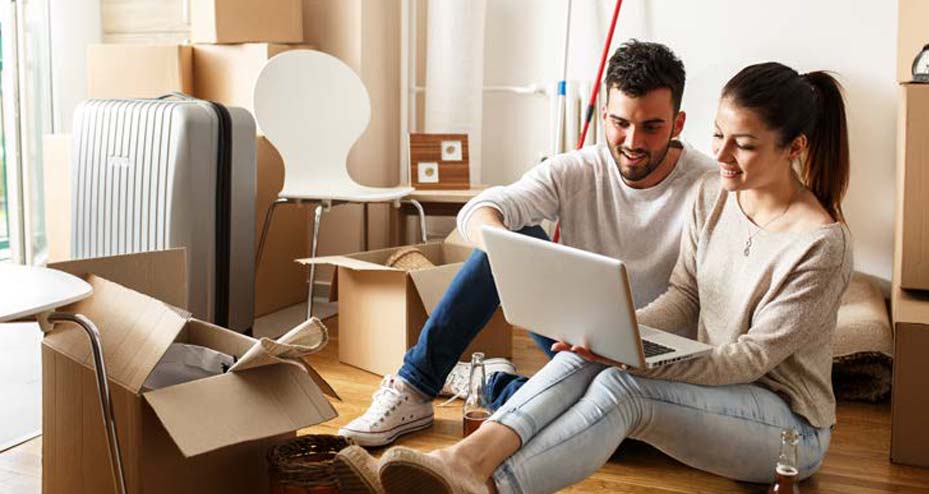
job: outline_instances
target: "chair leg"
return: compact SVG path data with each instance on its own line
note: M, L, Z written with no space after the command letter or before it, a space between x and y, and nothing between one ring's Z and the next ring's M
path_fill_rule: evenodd
M318 203L315 209L315 217L311 247L311 257L315 258L317 256L318 238L322 214L323 214L325 207L323 203ZM308 283L307 320L311 319L313 312L313 299L315 283L315 276L316 264L311 264L310 269Z
M105 430L113 480L118 494L126 494L127 490L114 417L110 391L108 384L108 377L105 366L99 332L93 322L83 315L63 312L53 312L46 317L48 322L66 321L76 324L85 331L90 341L99 400Z
M362 247L362 251L367 251L369 247L369 234L368 232L369 222L368 211L369 213L368 203L363 203L363 226Z
M272 203L267 211L260 238L256 255L255 270L257 271L261 260L266 239L271 223L274 211L278 205L291 202L289 199L283 198L279 198Z
M428 240L426 228L426 219L423 207L417 200L413 199L404 199L403 201L411 204L417 209L420 220L420 227L421 233L422 243L427 243Z

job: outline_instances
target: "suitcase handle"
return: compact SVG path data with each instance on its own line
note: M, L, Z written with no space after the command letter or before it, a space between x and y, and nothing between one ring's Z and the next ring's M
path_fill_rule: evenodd
M156 100L166 100L175 99L187 101L196 100L197 98L178 91L172 91L172 92L153 98Z

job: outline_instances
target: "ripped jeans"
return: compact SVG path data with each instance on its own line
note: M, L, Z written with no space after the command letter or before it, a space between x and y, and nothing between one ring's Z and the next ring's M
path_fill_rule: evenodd
M773 482L781 431L786 428L796 429L801 437L798 445L800 478L807 478L819 468L831 439L831 427L815 428L791 410L783 399L765 388L749 384L712 387L638 377L617 368L587 361L570 352L561 352L525 384L489 419L511 428L521 439L522 448L498 467L493 477L500 493L550 493L583 480L603 466L626 437L646 442L687 465L735 480L753 482Z

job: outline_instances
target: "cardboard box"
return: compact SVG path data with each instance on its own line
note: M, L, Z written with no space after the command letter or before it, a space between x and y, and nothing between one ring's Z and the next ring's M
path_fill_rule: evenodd
M293 261L309 256L309 234L312 218L310 207L286 204L277 207L269 229L261 260L256 266L255 313L257 317L303 302L307 297L307 271ZM283 186L284 168L282 159L272 144L263 136L259 136L256 143L257 183L255 232L256 251L268 209L276 199Z
M902 290L896 283L892 290L892 303L895 337L892 401L892 429L890 458L893 462L929 468L929 393L929 388L926 384L926 377L929 373L929 361L925 358L929 350L929 292L913 292Z
M43 176L43 191L45 226L45 232L48 248L48 262L56 262L70 259L71 228L70 226L71 216L70 162L72 141L69 133L43 136L43 152L42 156Z
M929 290L929 203L926 193L929 188L929 141L926 137L929 133L929 85L913 84L900 85L897 140L897 229L898 239L896 246L901 267L898 283L904 289Z
M337 415L319 388L332 390L306 365L277 364L236 371L155 390L145 390L142 385L171 342L184 342L201 345L241 358L257 340L186 316L183 312L149 295L94 275L85 276L94 289L93 296L63 309L89 317L100 329L126 479L129 492L188 494L211 492L252 494L270 492L265 455L271 444L293 437L298 429L328 420ZM46 334L42 344L43 376L43 490L44 494L109 493L114 491L89 347L83 331L62 323ZM173 293L186 286L185 254L182 249L56 264L52 267L77 274L96 271L112 273L124 283L177 301L187 298Z
M901 83L912 81L912 65L916 56L929 41L929 3L925 0L898 0L898 7L897 73L897 81Z
M404 353L415 344L428 315L432 312L472 250L466 247L441 243L414 245L436 266L409 272L386 266L385 262L399 247L339 256L329 256L300 260L304 264L323 264L337 267L330 298L339 302L339 361L381 375L393 373L400 367ZM489 357L512 357L512 327L505 320L499 308L478 336L462 355L465 360L473 351L482 351Z
M258 42L303 43L303 23L302 0L195 0L190 3L191 39L193 43L237 43Z
M88 46L87 58L88 76L88 98L148 98L161 96L173 92L191 93L193 89L192 66L192 48L187 45L161 44L93 44Z
M295 49L308 49L309 45L292 45L269 43L250 43L233 45L217 45L201 44L193 46L193 72L194 76L193 95L200 98L221 103L228 106L235 106L247 109L254 114L253 94L258 75L266 62L278 53Z

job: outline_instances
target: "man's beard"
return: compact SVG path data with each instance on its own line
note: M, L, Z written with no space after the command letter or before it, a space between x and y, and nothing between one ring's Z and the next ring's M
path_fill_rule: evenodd
M668 142L656 158L651 152L640 150L627 150L635 154L645 154L648 158L647 163L643 166L639 166L632 168L624 168L622 164L622 147L609 147L611 154L624 180L628 182L634 182L642 180L649 176L660 165L667 155L673 141L674 140L670 138Z

